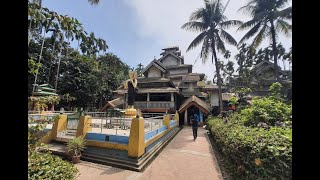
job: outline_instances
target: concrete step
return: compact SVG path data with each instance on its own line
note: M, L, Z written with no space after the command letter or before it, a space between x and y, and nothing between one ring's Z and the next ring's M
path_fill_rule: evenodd
M55 140L56 141L64 142L68 142L70 140L75 138L75 135L60 135L56 137Z

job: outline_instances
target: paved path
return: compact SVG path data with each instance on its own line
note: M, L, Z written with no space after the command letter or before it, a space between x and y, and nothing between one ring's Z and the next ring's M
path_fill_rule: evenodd
M198 138L194 143L193 139L191 127L184 127L151 164L146 168L144 172L135 172L98 164L83 162L76 165L80 172L79 180L94 179L100 180L104 179L123 180L195 180L218 180L222 179L221 173L219 168L209 140L207 136L207 130L200 128L198 130Z

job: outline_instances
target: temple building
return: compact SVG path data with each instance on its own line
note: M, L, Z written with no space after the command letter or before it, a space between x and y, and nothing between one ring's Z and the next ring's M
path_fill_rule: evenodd
M201 73L196 73L192 71L192 64L184 64L184 58L181 54L180 48L176 46L162 49L161 58L152 60L142 71L143 77L138 77L138 91L135 99L134 106L136 109L140 109L142 113L174 113L178 111L180 115L180 124L189 124L190 116L196 113L200 116L200 123L203 123L205 115L219 108L218 93L218 85L208 85L203 81L205 74ZM115 98L120 98L116 101L121 103L124 99L122 107L126 109L127 90L122 86L115 91ZM104 112L109 107L113 107L110 100L103 109ZM118 107L121 107L120 103Z

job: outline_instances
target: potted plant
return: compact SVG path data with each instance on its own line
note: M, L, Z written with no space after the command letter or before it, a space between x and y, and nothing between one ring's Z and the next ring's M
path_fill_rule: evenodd
M81 151L83 151L85 147L85 138L84 140L83 136L78 136L80 137L77 137L68 141L67 146L68 153L71 155L72 161L74 163L78 163L80 160L81 155Z

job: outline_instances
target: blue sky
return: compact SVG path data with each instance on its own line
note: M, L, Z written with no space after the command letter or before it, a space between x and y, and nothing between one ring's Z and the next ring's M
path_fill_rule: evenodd
M212 79L214 74L214 67L209 58L204 65L199 58L196 62L201 48L199 47L187 53L186 50L191 41L196 37L197 33L182 30L181 27L185 22L188 22L190 14L195 10L203 6L203 0L101 0L100 4L96 6L92 6L87 0L45 0L42 5L61 14L76 18L82 23L84 28L88 33L93 32L98 37L105 39L109 47L108 52L112 52L131 67L136 67L137 64L141 63L146 67L154 57L160 58L161 49L170 46L179 46L181 51L185 58L185 64L194 64L193 72L204 73L208 76L208 79ZM231 0L225 12L228 19L235 19L245 21L250 18L236 11L246 4L249 0ZM278 41L280 41L286 49L292 46L292 42L291 37L280 36ZM246 31L236 33L236 28L231 28L227 30L238 42ZM232 56L229 60L233 60L233 56L238 52L235 47L227 46L230 51ZM264 42L261 47L266 47L269 42ZM220 0L224 5L227 0ZM218 55L221 59L223 55ZM286 67L288 70L288 63Z

